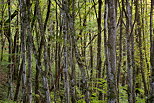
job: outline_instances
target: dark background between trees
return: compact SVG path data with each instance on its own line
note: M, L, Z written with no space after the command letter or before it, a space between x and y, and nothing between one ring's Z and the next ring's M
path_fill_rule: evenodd
M0 76L0 102L5 103L15 103L19 102L28 103L107 103L154 103L154 33L153 18L154 0L1 0L0 3Z

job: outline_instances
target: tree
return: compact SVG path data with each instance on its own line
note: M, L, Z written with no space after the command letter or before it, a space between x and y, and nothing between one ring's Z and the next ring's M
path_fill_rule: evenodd
M102 60L101 51L101 47L102 41L101 43L102 34L101 36L102 32L102 26L101 28L102 19L101 10L102 12L101 8L102 10L102 0L98 0L99 5L98 8L98 16L97 20L98 28L98 32L97 47L97 70L98 74L97 72L97 78L99 78L99 80L102 76ZM100 91L99 95L99 99L102 99L102 94Z
M154 41L153 37L154 39L153 32L153 9L154 1L152 0L151 0L151 4L150 19L150 56L151 70L151 75L150 90L150 97L149 102L152 102L150 103L154 102L154 94L153 96L154 92Z
M133 69L135 69L134 66L133 55L132 50L133 52L133 38L134 40L133 35L133 31L132 16L132 11L130 3L130 0L126 0L126 10L127 14L126 19L126 30L127 46L127 75L128 79L127 77L128 83L128 100L130 103L134 103L135 101L133 97L135 96L133 90L134 86L133 77Z
M21 47L22 55L21 54L22 62L21 64L23 65L21 66L22 72L22 89L23 99L22 97L23 102L26 102L26 92L27 94L26 89L26 43L27 29L27 19L26 6L26 2L22 0L23 1L19 1L20 11L21 25Z
M66 0L63 0L62 3L62 18L63 16L62 22L63 20L62 24L64 39L64 70L63 68L64 74L64 81L65 95L65 101L68 103L70 102L70 90L68 76L68 65L69 67L68 62L68 45L69 31L68 26L70 19L69 10L68 6L69 7L68 3L70 3Z
M107 76L108 92L108 103L116 103L117 99L117 88L116 81L117 83L116 78L116 20L115 5L115 1L113 0L108 0L110 1L106 1L108 5L108 33L107 48L107 58L106 56L107 60Z
M82 103L99 102L117 103L126 102L124 103L146 102L153 103L153 90L154 92L153 85L154 80L153 76L154 72L153 67L154 46L153 37L153 0L126 0L18 0L1 0L0 3L0 77L0 102L12 102L11 99L15 102L34 103L49 103L53 102ZM8 76L6 81L6 75Z

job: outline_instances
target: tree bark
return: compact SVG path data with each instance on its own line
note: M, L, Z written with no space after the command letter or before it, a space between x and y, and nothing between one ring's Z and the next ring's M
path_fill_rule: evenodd
M100 44L102 44L101 40L102 42L101 38L102 34L102 26L101 28L102 20L102 13L101 15L102 10L101 12L102 6L102 0L98 0L98 4L99 2L98 7L98 16L97 20L98 30L98 35L97 39L98 37L97 42L97 77L100 82L100 79L102 75L102 58L101 53L102 45ZM102 100L102 93L103 92L99 91L99 98L98 96L99 100ZM98 84L98 88L100 88L100 84Z
M24 0L20 0L19 3L20 7L20 11L21 25L21 49L22 55L21 56L23 65L22 63L22 70L23 68L22 73L22 89L23 99L22 99L24 103L26 103L26 39L27 33L26 35L27 30L26 32L27 26L26 27L27 23L27 20L26 22L27 17L26 10L26 2Z
M27 73L28 71L27 79L27 103L32 103L32 39L31 41L32 34L31 33L32 31L30 23L31 25L31 16L30 18L31 12L31 4L30 0L26 0L27 10L27 42L28 40L27 47L27 52L28 50L27 55L28 69Z
M107 49L107 76L108 92L108 103L116 103L117 101L117 87L116 83L117 85L116 74L116 20L115 5L115 1L113 0L110 0L106 1L108 4L108 34Z
M62 0L63 5L62 3L62 11L63 9L62 14L62 18L63 18L62 22L63 20L62 24L63 22L62 27L64 38L64 70L63 68L64 76L64 82L65 96L65 101L66 103L70 103L70 89L69 85L68 70L69 66L68 61L68 45L69 41L68 43L69 32L68 27L68 22L70 21L69 18L70 20L69 15L70 17L69 13L68 0Z
M133 86L134 88L133 83L134 83L133 80L133 69L135 69L133 63L134 63L133 60L133 55L132 53L133 49L132 45L133 47L133 42L132 37L133 39L132 30L132 11L130 3L130 0L126 0L126 14L127 12L126 17L126 35L127 47L126 45L127 49L127 79L128 83L127 81L128 87L128 99L129 103L133 103L135 102L134 97L135 95L133 91Z
M11 101L13 98L13 68L12 64L13 66L12 61L12 49L13 43L12 42L11 27L11 4L10 6L11 1L9 0L7 0L8 4L8 11L9 17L8 21L9 19L8 24L8 28L6 27L7 32L5 32L7 36L8 35L9 49L8 54L10 54L8 58L8 62L11 64L8 65L9 71L9 79L8 81L9 85L9 89L8 87L9 91L8 90L9 94L8 92L8 97Z
M151 4L150 19L150 58L151 70L151 74L150 89L150 94L149 103L153 103L154 101L154 42L153 27L153 13L154 1L152 0L151 0Z

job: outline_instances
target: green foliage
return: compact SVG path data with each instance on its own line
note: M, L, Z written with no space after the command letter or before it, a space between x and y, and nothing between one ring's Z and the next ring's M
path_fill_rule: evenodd
M144 98L136 97L136 103L146 103L146 102Z
M119 89L119 99L120 103L128 103L128 99L127 90L127 86L120 86ZM140 96L136 96L136 103L146 103L145 99ZM140 88L136 88L136 90L140 91L141 94L145 93L144 92L144 90Z
M91 99L91 103L106 103L106 101L102 100L98 100L97 93L93 93L90 99Z
M87 102L83 99L81 99L76 102L78 103L85 103Z
M13 64L7 61L2 61L1 60L0 65L4 65Z
M144 90L140 88L136 88L136 90L138 90L142 95L144 92Z
M143 99L141 95L144 95L144 90L140 88L136 88L136 90L138 90L140 94L140 96L139 94L136 98L136 103L146 103L146 101L144 97Z
M69 15L72 19L73 9L75 13L75 19L74 23L75 33L75 45L78 51L81 56L85 48L85 55L80 57L81 61L86 61L82 63L86 67L84 68L87 73L84 78L87 78L88 86L91 95L90 97L91 103L107 103L106 98L107 100L107 80L100 78L95 78L98 71L94 68L96 67L97 43L98 26L97 22L98 12L98 2L94 1L79 0L75 2L75 8L72 7L72 0L70 0ZM73 43L71 45L72 31L68 29L68 40L67 45L64 45L63 28L63 14L62 6L60 0L56 2L51 0L50 16L47 25L47 29L44 34L45 34L45 38L47 46L47 48L51 48L47 51L49 52L51 61L47 62L52 64L48 73L52 75L52 79L51 76L47 75L48 80L52 80L50 81L53 82L48 85L51 86L55 83L55 80L59 80L60 87L56 91L52 91L50 95L51 97L51 102L55 99L57 103L63 102L61 101L61 97L64 98L64 90L63 85L64 75L60 75L60 79L56 79L56 62L60 62L59 66L63 69L63 52L64 46L68 47L68 53L71 57L71 52L70 50ZM134 52L135 68L140 69L141 66L140 61L141 61L139 45L138 28L142 28L142 47L141 47L143 54L143 67L148 88L149 88L149 82L151 73L150 69L150 39L149 35L150 33L149 28L150 22L150 0L146 0L147 3L143 2L142 5L140 4L137 6L142 9L140 9L140 17L141 21L141 25L139 25L135 22L132 32L134 36ZM121 61L121 72L120 79L119 83L123 82L121 78L126 80L127 76L125 77L127 74L127 47L126 34L126 19L124 14L122 17L121 13L122 5L126 8L120 0L120 7L117 7L117 47L116 51L117 57L117 63ZM4 34L4 31L8 29L2 25L0 32L0 39L2 42L0 43L0 49L4 45L3 54L1 49L0 50L0 60L2 57L2 61L0 61L0 69L2 68L4 72L8 72L7 66L10 64L15 63L15 69L19 73L21 62L23 60L12 60L12 62L8 62L8 58L14 56L21 56L21 47L19 46L19 51L15 51L15 54L11 53L11 54L8 53L9 49L8 47L9 43L7 39ZM34 15L35 2L33 0L31 3L31 11L32 11L30 19L35 20L34 24L34 28L32 28L32 33L34 41L34 45L36 48L36 54L39 54L40 40L41 42L42 37L40 33L38 20L37 19L38 17ZM75 75L74 79L79 83L75 85L77 99L77 103L86 103L85 99L85 95L83 92L81 85L82 74L79 68L76 59L75 62ZM21 45L20 34L21 25L20 22L20 17L18 14L18 20L16 16L11 22L11 35L13 46L16 45ZM142 87L142 77L141 73L136 73L136 83L141 83L140 87L134 89L140 92L136 98L136 103L145 103L146 98L144 94L144 90ZM128 103L127 86L119 86L119 103ZM2 20L2 23L7 20L9 16L8 13L8 7L7 0L4 0L4 4L0 3L0 11L5 13L0 17L0 23ZM102 41L101 45L102 53L102 65L106 58L103 52L105 52L105 47L102 45L105 44L103 40L105 36L103 35L105 30L102 24L106 22L103 18L104 8L105 3L103 0L102 9L102 19L101 23L102 27ZM0 97L5 100L0 100L0 103L17 103L12 101L6 100L8 87L5 85L0 85ZM47 7L48 1L43 0L39 0L41 13L42 21L45 21L47 11ZM36 59L33 52L32 54L32 84L35 84L36 67L37 63L37 56ZM120 52L119 40L120 36L120 19L124 20L123 21L122 40L122 61L119 60ZM11 15L16 8L20 15L19 5L20 3L16 0L11 0ZM89 54L90 56L89 46L92 44L93 65L92 69L89 63L90 59ZM135 21L136 11L135 6L133 1L131 5L132 7L132 21ZM40 92L44 95L44 90L42 82L42 78L40 74L39 81L39 88ZM43 48L40 61L43 70L45 70L44 61L45 61L43 57L45 51ZM70 89L71 87L71 81L70 81L73 76L71 73L71 68L69 65L68 70L69 70L68 75L69 73ZM103 100L98 100L99 91L104 94ZM34 93L34 90L32 96L35 98L41 99L41 96ZM86 49L85 45L89 43L89 42L93 37L97 37L92 40L90 45L89 44ZM15 37L16 33L19 37L19 41L18 39L15 43ZM56 53L60 53L60 57L55 57ZM71 65L71 59L68 59L68 64ZM16 79L13 85L15 89L16 86ZM28 68L27 59L26 61L26 68ZM76 54L76 50L75 51L71 50ZM104 73L103 76L107 76ZM26 71L27 75L29 73ZM14 59L18 59L17 57ZM106 70L103 72L107 72ZM19 24L16 23L19 22ZM19 58L22 59L22 57Z
M91 103L106 103L106 101L100 100L92 100Z
M127 92L127 86L120 86L119 89L119 94L120 98L119 99L120 103L128 103L128 96L126 90Z
M5 101L1 100L0 99L0 103L16 103L16 102L9 100L3 100Z

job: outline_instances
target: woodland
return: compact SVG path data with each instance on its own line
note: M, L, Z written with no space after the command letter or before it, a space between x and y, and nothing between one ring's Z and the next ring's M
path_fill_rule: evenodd
M154 23L154 0L0 0L0 103L154 103Z

